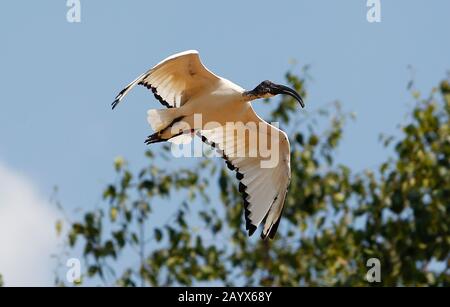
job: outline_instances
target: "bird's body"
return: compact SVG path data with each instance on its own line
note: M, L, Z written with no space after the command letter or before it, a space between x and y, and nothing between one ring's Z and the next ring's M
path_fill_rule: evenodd
M176 108L177 112L174 116L176 117L183 116L187 118L183 119L188 122L194 114L202 114L202 119L205 123L214 121L224 125L226 123L237 119L238 117L244 119L247 114L247 109L251 107L250 103L244 100L242 94L245 90L238 87L229 87L233 83L219 80L215 88L212 88L208 94L200 95L194 97L178 108Z
M167 109L157 110L153 109L148 111L148 121L155 132L146 140L147 144L165 141L174 141L180 138L189 138L196 134L205 142L217 148L221 153L230 169L235 170L240 181L239 190L243 195L245 208L246 228L251 236L260 223L264 221L264 227L261 237L273 237L277 229L290 179L290 150L288 138L284 132L262 120L254 111L250 102L255 99L270 97L279 93L291 94L303 104L297 93L289 88L265 81L252 91L247 91L230 81L213 74L201 63L197 51L186 51L172 56L164 60L132 82L120 92L113 104L113 109L135 85L143 85L151 90L155 96ZM269 163L268 152L276 156L276 163Z

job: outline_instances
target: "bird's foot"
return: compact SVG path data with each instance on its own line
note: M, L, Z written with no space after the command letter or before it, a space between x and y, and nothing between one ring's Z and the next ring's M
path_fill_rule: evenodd
M148 145L155 143L166 141L160 138L160 134L161 133L157 132L153 134L148 136L146 140L145 139L145 144Z

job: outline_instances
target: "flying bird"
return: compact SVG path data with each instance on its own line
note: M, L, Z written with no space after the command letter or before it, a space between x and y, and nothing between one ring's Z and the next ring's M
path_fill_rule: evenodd
M243 197L245 212L246 229L250 237L260 224L264 224L260 238L273 238L278 228L286 195L290 181L290 145L286 133L261 119L255 112L250 102L260 98L267 98L280 94L290 95L304 107L304 103L300 95L294 90L286 86L277 84L267 80L262 82L252 90L246 90L230 81L213 73L202 64L197 51L189 50L168 57L135 79L119 93L112 104L113 110L136 85L142 85L152 91L155 97L167 109L152 109L147 112L149 124L155 132L144 141L149 144L165 141L184 141L195 134L201 137L202 141L217 149L230 169L235 171L239 184L239 190ZM263 153L262 142L277 157L272 164L268 163L267 152ZM236 134L236 126L232 123L242 123L240 130ZM202 125L196 123L196 116L201 115ZM258 142L252 141L252 135L257 137ZM207 123L215 123L208 127Z

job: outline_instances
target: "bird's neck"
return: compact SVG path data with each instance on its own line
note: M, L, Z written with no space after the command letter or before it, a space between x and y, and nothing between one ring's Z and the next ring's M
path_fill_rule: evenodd
M251 91L245 91L242 93L242 97L243 97L245 101L251 101L262 98L268 98L271 96L266 94L257 93L253 90L249 90Z
M255 92L255 90L247 90L249 91L244 91L242 95L246 101L252 101L261 98L259 94L260 93Z

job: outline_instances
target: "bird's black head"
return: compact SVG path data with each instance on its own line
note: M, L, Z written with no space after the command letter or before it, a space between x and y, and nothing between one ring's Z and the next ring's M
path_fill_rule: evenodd
M244 93L245 96L249 96L253 99L262 98L268 98L276 95L281 94L289 95L295 98L300 104L304 109L304 104L303 100L299 94L293 89L283 85L279 85L272 82L268 80L265 80L252 90Z

